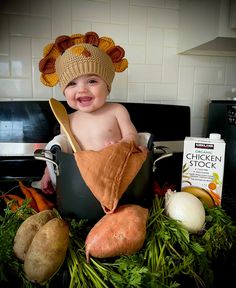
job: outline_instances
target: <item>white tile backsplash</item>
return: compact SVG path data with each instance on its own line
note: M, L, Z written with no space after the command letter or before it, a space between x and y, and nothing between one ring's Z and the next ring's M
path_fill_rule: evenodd
M46 100L53 96L60 101L65 99L58 86L52 88L46 87L40 82L40 74L38 70L38 63L42 56L44 46L53 41L60 35L68 35L90 31L95 31L101 36L108 36L114 39L116 44L124 47L129 64L129 68L125 72L117 74L113 83L110 97L110 101L124 101L146 103L158 103L191 106L191 135L196 136L203 136L206 130L209 100L214 99L228 99L233 97L232 88L236 88L236 57L195 56L191 55L177 55L180 0L123 0L119 1L113 0L24 0L10 0L1 2L0 19L0 100L18 100L22 99L31 100L40 99Z
M161 99L170 100L176 100L177 98L177 85L175 84L167 84L162 83L158 84L146 84L146 97L145 99L150 102L154 102L154 104L156 100L163 100Z
M8 0L6 1L1 1L1 11L6 14L10 14L25 15L29 15L30 11L30 1L28 0L23 0L19 1L17 0Z
M130 4L132 5L136 5L150 7L163 7L164 3L164 0L148 0L142 1L144 0L130 0Z
M193 107L192 112L192 116L195 117L199 117L203 118L206 117L208 110L207 112L207 108L206 104L208 103L209 85L195 85L194 94Z
M10 70L9 57L7 56L0 56L0 77L6 78L4 77L10 77Z
M8 55L9 53L9 28L8 17L5 15L1 15L0 20L0 55Z
M165 65L169 65L178 66L179 62L179 55L177 53L177 49L174 47L164 47L163 56L163 64Z
M72 20L72 14L71 5L68 4L71 2L67 2L63 0L52 0L52 9L51 13L52 17L52 37L53 39L59 36L60 35L70 35L73 33L72 30L72 23L71 18Z
M165 0L164 7L174 9L179 9L180 4L179 1L180 0Z
M148 11L146 7L134 6L130 6L129 11L129 24L132 25L137 25L137 24L141 25L146 26L147 22L147 11ZM138 22L137 20L138 18Z
M57 18L53 21L52 26L52 38L54 39L61 35L67 35L76 34L71 32L72 30L72 28L71 21L65 21L61 22L60 18ZM63 15L62 17L64 17Z
M52 38L51 37L51 19L42 17L25 16L13 15L15 16L10 16L10 34L13 35L27 37Z
M191 100L191 102L193 97L194 81L194 67L184 66L180 66L179 69L178 89L178 99L181 100L185 99L187 100Z
M117 74L112 84L112 89L110 94L109 99L119 101L127 101L127 92L128 88L127 77L127 71L122 72L124 73L117 73Z
M148 8L148 26L154 27L171 28L178 28L179 22L179 14L177 10L170 9L156 8Z
M103 23L93 23L91 29L92 27L92 31L96 31L100 37L105 36L111 37L117 45L120 45L127 44L129 40L129 36L128 25L124 25L112 24L108 25Z
M32 58L40 58L40 60L43 56L43 50L45 46L49 43L51 43L54 41L50 39L33 38L32 38L31 42L32 48Z
M80 21L74 20L76 21L72 21L72 34L77 34L79 30L79 33L84 34L88 31L92 31L92 23L88 21Z
M178 79L178 68L179 70L178 66L174 65L165 65L165 63L162 67L162 82L167 83L176 83L177 85Z
M232 85L236 86L236 63L227 63L226 66L226 79L225 84L228 85Z
M129 25L129 42L132 44L141 44L146 45L147 42L146 37L146 30L147 32L146 26L144 26L138 23L139 24L135 23L137 24L133 24Z
M106 2L102 1L96 1L72 0L72 19L75 20L80 20L96 22L109 23L110 21L110 1Z
M146 61L146 46L144 45L126 45L128 46L124 47L125 51L125 56L128 60L129 63L140 64L144 64Z
M195 83L208 84L224 84L225 74L225 70L224 68L212 67L196 67L195 76Z
M160 65L146 65L131 64L129 67L128 72L129 82L136 82L147 83L161 81L161 72L162 66Z
M201 137L202 135L206 135L206 127L205 118L193 117L191 117L191 131L192 135L194 135L196 137Z
M31 46L31 39L29 38L15 37L11 37L10 40L10 49L11 61L10 59L11 65L11 73L12 77L21 77L25 78L26 77L31 78L32 63L32 59L31 52L32 51Z
M232 86L220 85L209 85L209 100L222 100L233 99L231 98L235 97L232 91L232 88L236 86L236 85Z
M122 24L128 24L129 22L129 2L126 0L118 0L120 1L115 0L111 0L111 23Z
M6 97L13 98L32 98L33 92L32 94L32 90L31 79L18 79L10 78L8 79L0 78L0 92L1 98L8 98Z
M164 29L164 46L169 47L177 47L178 43L178 30L176 29Z
M38 67L38 59L33 59L32 68L32 81L33 97L39 99L44 99L46 100L52 97L53 95L53 89L42 84L40 80L39 81L41 72L40 74Z
M162 64L163 62L163 55L164 49L163 45L164 41L164 33L163 29L157 28L148 28L147 33L147 45L146 43L147 49L147 64Z
M64 93L63 95L60 89L59 85L58 85L54 87L53 88L53 98L55 98L59 100L65 100Z
M35 0L30 0L30 15L35 16L39 16L46 17L50 18L51 16L51 9L52 9L51 5L51 1L45 0L39 0L41 1ZM57 1L59 6L59 2L61 1ZM19 2L21 2L20 0Z
M143 103L145 100L145 84L141 83L129 83L128 86L128 96L127 100L128 102L132 102Z

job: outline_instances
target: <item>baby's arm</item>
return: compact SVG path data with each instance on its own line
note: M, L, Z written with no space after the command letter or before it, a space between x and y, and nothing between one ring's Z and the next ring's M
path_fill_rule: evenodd
M130 118L130 116L127 110L123 105L119 104L117 104L116 108L115 113L120 129L122 137L121 141L128 141L126 142L134 141L138 146L138 133L135 127Z

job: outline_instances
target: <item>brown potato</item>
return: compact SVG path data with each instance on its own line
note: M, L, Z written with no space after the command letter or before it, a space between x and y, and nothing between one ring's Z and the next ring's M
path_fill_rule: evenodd
M85 243L87 261L89 261L89 255L93 256L97 258L102 258L113 257L121 255L130 255L136 252L141 249L145 240L146 234L146 224L148 216L148 209L142 207L138 205L130 204L126 204L128 205L123 205L116 209L114 213L105 215L96 223L87 236Z
M32 241L30 246L25 256L24 266L24 270L27 278L32 282L42 284L51 278L58 270L63 263L65 258L69 242L69 227L65 221L58 218L54 218L46 223L36 234Z
M50 220L55 217L56 217L55 213L51 210L45 210L43 211L28 217L20 226L15 236L14 241L13 249L15 256L19 258L20 260L24 261L25 255L28 250L31 243L35 235L43 225L44 225Z

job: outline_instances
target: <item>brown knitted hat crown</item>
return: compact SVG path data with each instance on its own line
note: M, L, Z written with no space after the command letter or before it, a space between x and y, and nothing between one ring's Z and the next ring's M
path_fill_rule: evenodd
M108 55L98 48L90 44L80 44L71 47L65 51L63 55L57 58L55 65L56 68L56 72L58 76L61 89L63 91L72 80L82 75L89 74L95 74L102 78L106 83L110 91L111 86L115 73L115 69L111 59Z
M39 63L39 69L41 73L41 82L45 85L50 87L54 86L59 82L62 92L73 79L86 74L95 74L102 78L107 83L109 91L116 72L123 72L128 66L128 61L124 58L125 52L123 48L116 45L112 39L108 37L100 37L94 32L88 32L84 35L80 34L75 34L71 36L58 36L54 43L51 43L45 46L43 53L44 58L41 59Z

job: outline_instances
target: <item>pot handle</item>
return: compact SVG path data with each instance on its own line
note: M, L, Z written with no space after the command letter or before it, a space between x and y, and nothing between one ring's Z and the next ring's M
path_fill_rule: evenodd
M56 154L54 154L49 150L42 149L38 149L34 151L34 158L38 160L48 161L49 162L53 164L54 166L55 173L58 177L59 173L59 167L58 165L53 159L55 155Z
M164 146L156 146L152 149L154 149L154 154L161 154L159 155L158 156L153 163L153 172L155 172L157 168L156 166L157 162L161 160L162 159L172 156L173 156L173 153L168 147Z

